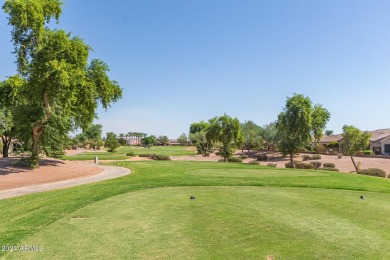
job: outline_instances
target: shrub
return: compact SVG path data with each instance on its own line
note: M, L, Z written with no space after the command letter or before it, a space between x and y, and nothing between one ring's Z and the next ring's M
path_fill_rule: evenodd
M324 163L323 166L325 168L335 168L335 164L333 163Z
M314 169L314 165L310 164L312 163L306 163L300 162L295 164L295 168L300 169Z
M242 159L246 159L250 157L247 155L240 155L241 160Z
M330 142L325 146L330 147L339 147L339 142L335 141L332 141Z
M371 150L364 150L363 153L365 155L372 155L373 153L373 151Z
M340 159L344 156L343 155L342 153L338 153L337 156L338 159Z
M321 159L321 155L317 154L315 154L311 156L310 159L311 160L320 160Z
M139 157L148 157L154 159L156 156L156 154L140 154Z
M218 162L224 162L224 159L219 159Z
M275 167L278 165L274 163L268 163L267 166L270 167Z
M215 152L215 155L220 156L222 154L219 152Z
M230 162L235 162L242 163L242 159L238 157L231 157L227 159L229 163Z
M316 153L324 153L326 150L325 146L321 144L317 144L314 149Z
M303 155L302 157L303 161L306 161L311 159L311 156L309 155Z
M251 161L249 161L248 164L255 165L260 165L260 162L259 162L255 160Z
M267 161L267 159L268 159L266 154L258 154L257 156L257 160L262 161Z
M159 160L171 160L169 156L163 155L157 155L152 159Z
M387 174L384 170L376 168L369 168L367 169L363 169L358 171L357 173L360 174L373 176L382 177L386 178Z
M319 170L334 171L340 172L339 171L339 169L335 168L327 167L323 167L318 169Z
M134 152L130 152L125 155L127 156L135 156L135 153Z
M317 161L314 161L309 163L312 164L314 167L314 169L317 169L321 167L322 163Z
M289 163L285 163L285 168L295 168L294 166L294 162L292 165L291 162L287 162Z

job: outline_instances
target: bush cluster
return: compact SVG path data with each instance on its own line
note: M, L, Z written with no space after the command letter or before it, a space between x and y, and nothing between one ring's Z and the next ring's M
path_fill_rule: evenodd
M169 156L163 155L156 155L154 159L157 160L171 160Z
M373 155L373 151L371 150L364 150L363 153L365 155Z
M314 149L316 153L324 153L326 150L325 146L321 144L317 144Z
M367 169L363 169L358 171L357 173L360 174L373 176L382 177L386 178L387 174L384 170L377 168L369 168Z
M274 163L268 163L267 166L270 167L275 167L278 165Z
M328 168L335 168L335 164L333 163L325 163L324 162L323 167Z
M295 164L295 168L300 169L314 169L314 165L310 163L307 163L299 162Z
M245 154L241 155L240 156L241 159L246 159L250 157L247 155L243 155Z
M317 154L315 154L311 156L309 155L303 155L302 157L303 161L312 160L319 160L321 159L321 155Z
M152 159L155 159L157 155L155 154L140 154L139 157L148 157Z
M257 156L257 160L262 161L267 161L268 158L266 154L258 154Z
M291 162L287 162L289 163L285 163L285 168L294 168L294 162L292 165Z
M253 161L249 161L248 164L255 165L260 165L260 162L259 162L255 160L251 160Z
M223 159L219 159L218 162L224 162L224 159L222 158Z
M320 160L321 159L321 155L317 154L315 154L311 156L310 160Z
M242 163L242 159L238 157L231 157L227 159L229 163L230 162L235 162Z
M135 153L133 152L130 152L126 153L126 156L135 156Z
M317 161L314 161L309 163L312 164L314 167L314 169L317 169L321 167L322 163Z

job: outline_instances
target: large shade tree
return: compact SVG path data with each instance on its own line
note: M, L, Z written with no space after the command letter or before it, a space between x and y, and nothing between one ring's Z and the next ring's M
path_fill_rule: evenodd
M294 94L292 98L287 98L286 105L283 112L279 114L276 127L280 135L280 140L279 147L284 154L289 154L290 158L290 163L293 167L293 155L298 152L303 147L311 142L312 134L313 134L318 138L321 136L326 124L330 117L330 113L320 105L315 105L313 109L311 99L300 94Z
M350 155L351 160L354 166L356 171L358 171L359 170L357 165L354 160L353 155L366 149L369 145L371 135L368 131L363 132L357 128L353 126L344 125L343 128L343 147L344 153Z
M234 148L238 148L243 142L243 138L241 130L241 124L237 118L232 118L225 114L222 116L215 117L209 120L210 125L206 133L207 138L213 142L219 142L222 144L220 148L220 154L223 156L225 163L229 157L232 156Z
M250 120L241 124L241 129L244 140L241 147L242 151L245 149L249 150L257 147L261 147L263 144L262 132L262 128L252 121Z
M26 143L30 143L31 155L31 163L33 167L38 166L40 148L47 143L57 143L63 141L69 131L77 127L86 128L90 125L95 117L95 111L99 103L106 109L113 102L117 101L122 96L122 91L117 82L111 80L106 73L110 70L102 60L93 60L88 64L88 59L91 48L83 42L83 40L59 29L49 29L46 25L54 18L58 22L61 12L62 1L58 0L16 0L14 1L6 1L3 6L4 11L8 14L9 24L12 28L11 35L15 50L18 75L24 82L20 89L18 96L19 102L23 104L15 108L15 124L19 134L19 138Z

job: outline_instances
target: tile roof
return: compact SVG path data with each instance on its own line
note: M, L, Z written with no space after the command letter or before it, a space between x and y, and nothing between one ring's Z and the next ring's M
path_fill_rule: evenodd
M335 142L335 141L340 142L343 138L343 137L340 133L339 135L323 136L325 137L321 138L320 143L324 143Z
M381 129L373 131L368 131L371 135L370 141L379 141L385 138L390 136L390 128L386 129Z

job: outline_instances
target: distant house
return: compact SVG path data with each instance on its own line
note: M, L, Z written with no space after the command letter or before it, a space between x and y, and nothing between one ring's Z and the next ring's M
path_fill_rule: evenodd
M370 132L372 136L370 140L370 150L371 150L376 154L381 155L390 155L390 129L379 129L381 130L371 131Z
M371 135L369 149L373 151L375 155L390 155L390 128L388 129L381 129L372 131L368 131ZM321 144L325 146L332 142L338 142L339 144L339 151L342 151L343 145L343 136L340 134L337 135L325 136L318 142L312 144Z
M177 139L169 139L169 145L173 146L177 146L181 145L178 141Z

